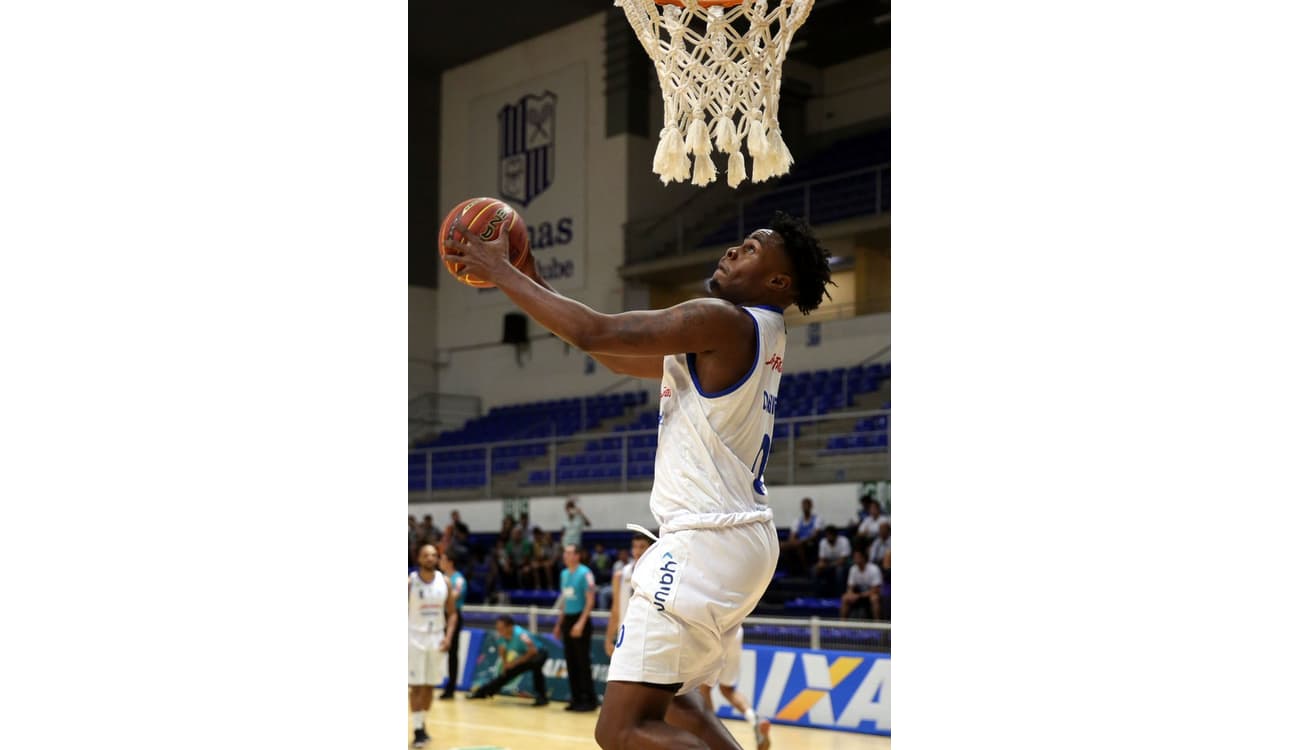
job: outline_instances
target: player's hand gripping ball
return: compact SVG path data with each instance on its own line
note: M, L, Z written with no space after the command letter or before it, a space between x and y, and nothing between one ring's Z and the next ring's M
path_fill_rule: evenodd
M474 288L492 288L496 285L489 280L464 271L465 265L447 257L449 252L446 242L450 236L461 242L467 241L463 234L453 228L457 218L465 231L486 242L490 242L498 238L503 231L508 235L508 261L517 268L523 268L530 257L530 252L527 228L522 218L507 204L495 198L478 197L463 201L453 208L444 219L439 230L439 251L446 267L458 281Z

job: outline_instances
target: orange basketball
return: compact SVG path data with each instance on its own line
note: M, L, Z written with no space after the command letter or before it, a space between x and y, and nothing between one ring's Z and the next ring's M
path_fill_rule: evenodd
M471 275L463 277L458 275L464 265L446 259L447 250L443 242L449 236L455 216L463 216L461 223L468 231L486 240L496 239L504 227L509 237L509 259L516 268L521 267L530 256L527 228L522 218L507 203L495 198L479 197L462 201L448 213L441 225L439 233L439 251L447 268L457 280L476 288L493 288L495 284Z

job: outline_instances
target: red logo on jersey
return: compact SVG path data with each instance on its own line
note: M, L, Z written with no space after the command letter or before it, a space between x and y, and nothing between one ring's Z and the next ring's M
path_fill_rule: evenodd
M661 392L661 398L670 398L672 394L671 388L667 387L664 387Z
M775 354L763 364L770 365L772 369L778 372L782 372L783 360L781 356Z

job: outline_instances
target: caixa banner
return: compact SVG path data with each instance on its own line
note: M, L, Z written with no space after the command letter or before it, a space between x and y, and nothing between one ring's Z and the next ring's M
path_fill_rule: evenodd
M777 723L890 736L890 654L788 648L749 644L742 649L739 690L748 697L758 714ZM493 678L498 672L495 634L468 628L462 630L460 690L468 690ZM563 701L569 698L563 648L547 634L537 638L548 657L544 670L550 699ZM596 694L603 696L608 665L601 640L592 638L592 664ZM505 686L502 694L530 696L531 679L526 673ZM715 688L712 701L722 718L742 719Z
M743 647L739 690L750 699L759 715L779 723L890 736L890 654L802 649L755 645ZM722 718L742 718L714 688L713 701Z

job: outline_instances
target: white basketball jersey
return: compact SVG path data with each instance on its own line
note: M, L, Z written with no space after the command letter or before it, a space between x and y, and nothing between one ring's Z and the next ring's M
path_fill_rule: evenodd
M442 633L445 629L445 614L444 609L449 590L446 579L440 571L435 571L433 581L425 584L417 572L410 573L409 598L408 610L409 616L409 628L411 632L430 633Z
M743 308L754 320L757 343L755 358L748 372L737 384L716 393L703 393L696 378L694 353L665 356L661 389L659 436L650 509L661 526L671 518L702 514L733 514L757 511L766 507L766 490L762 475L770 452L786 338L785 322L780 310L769 305Z

